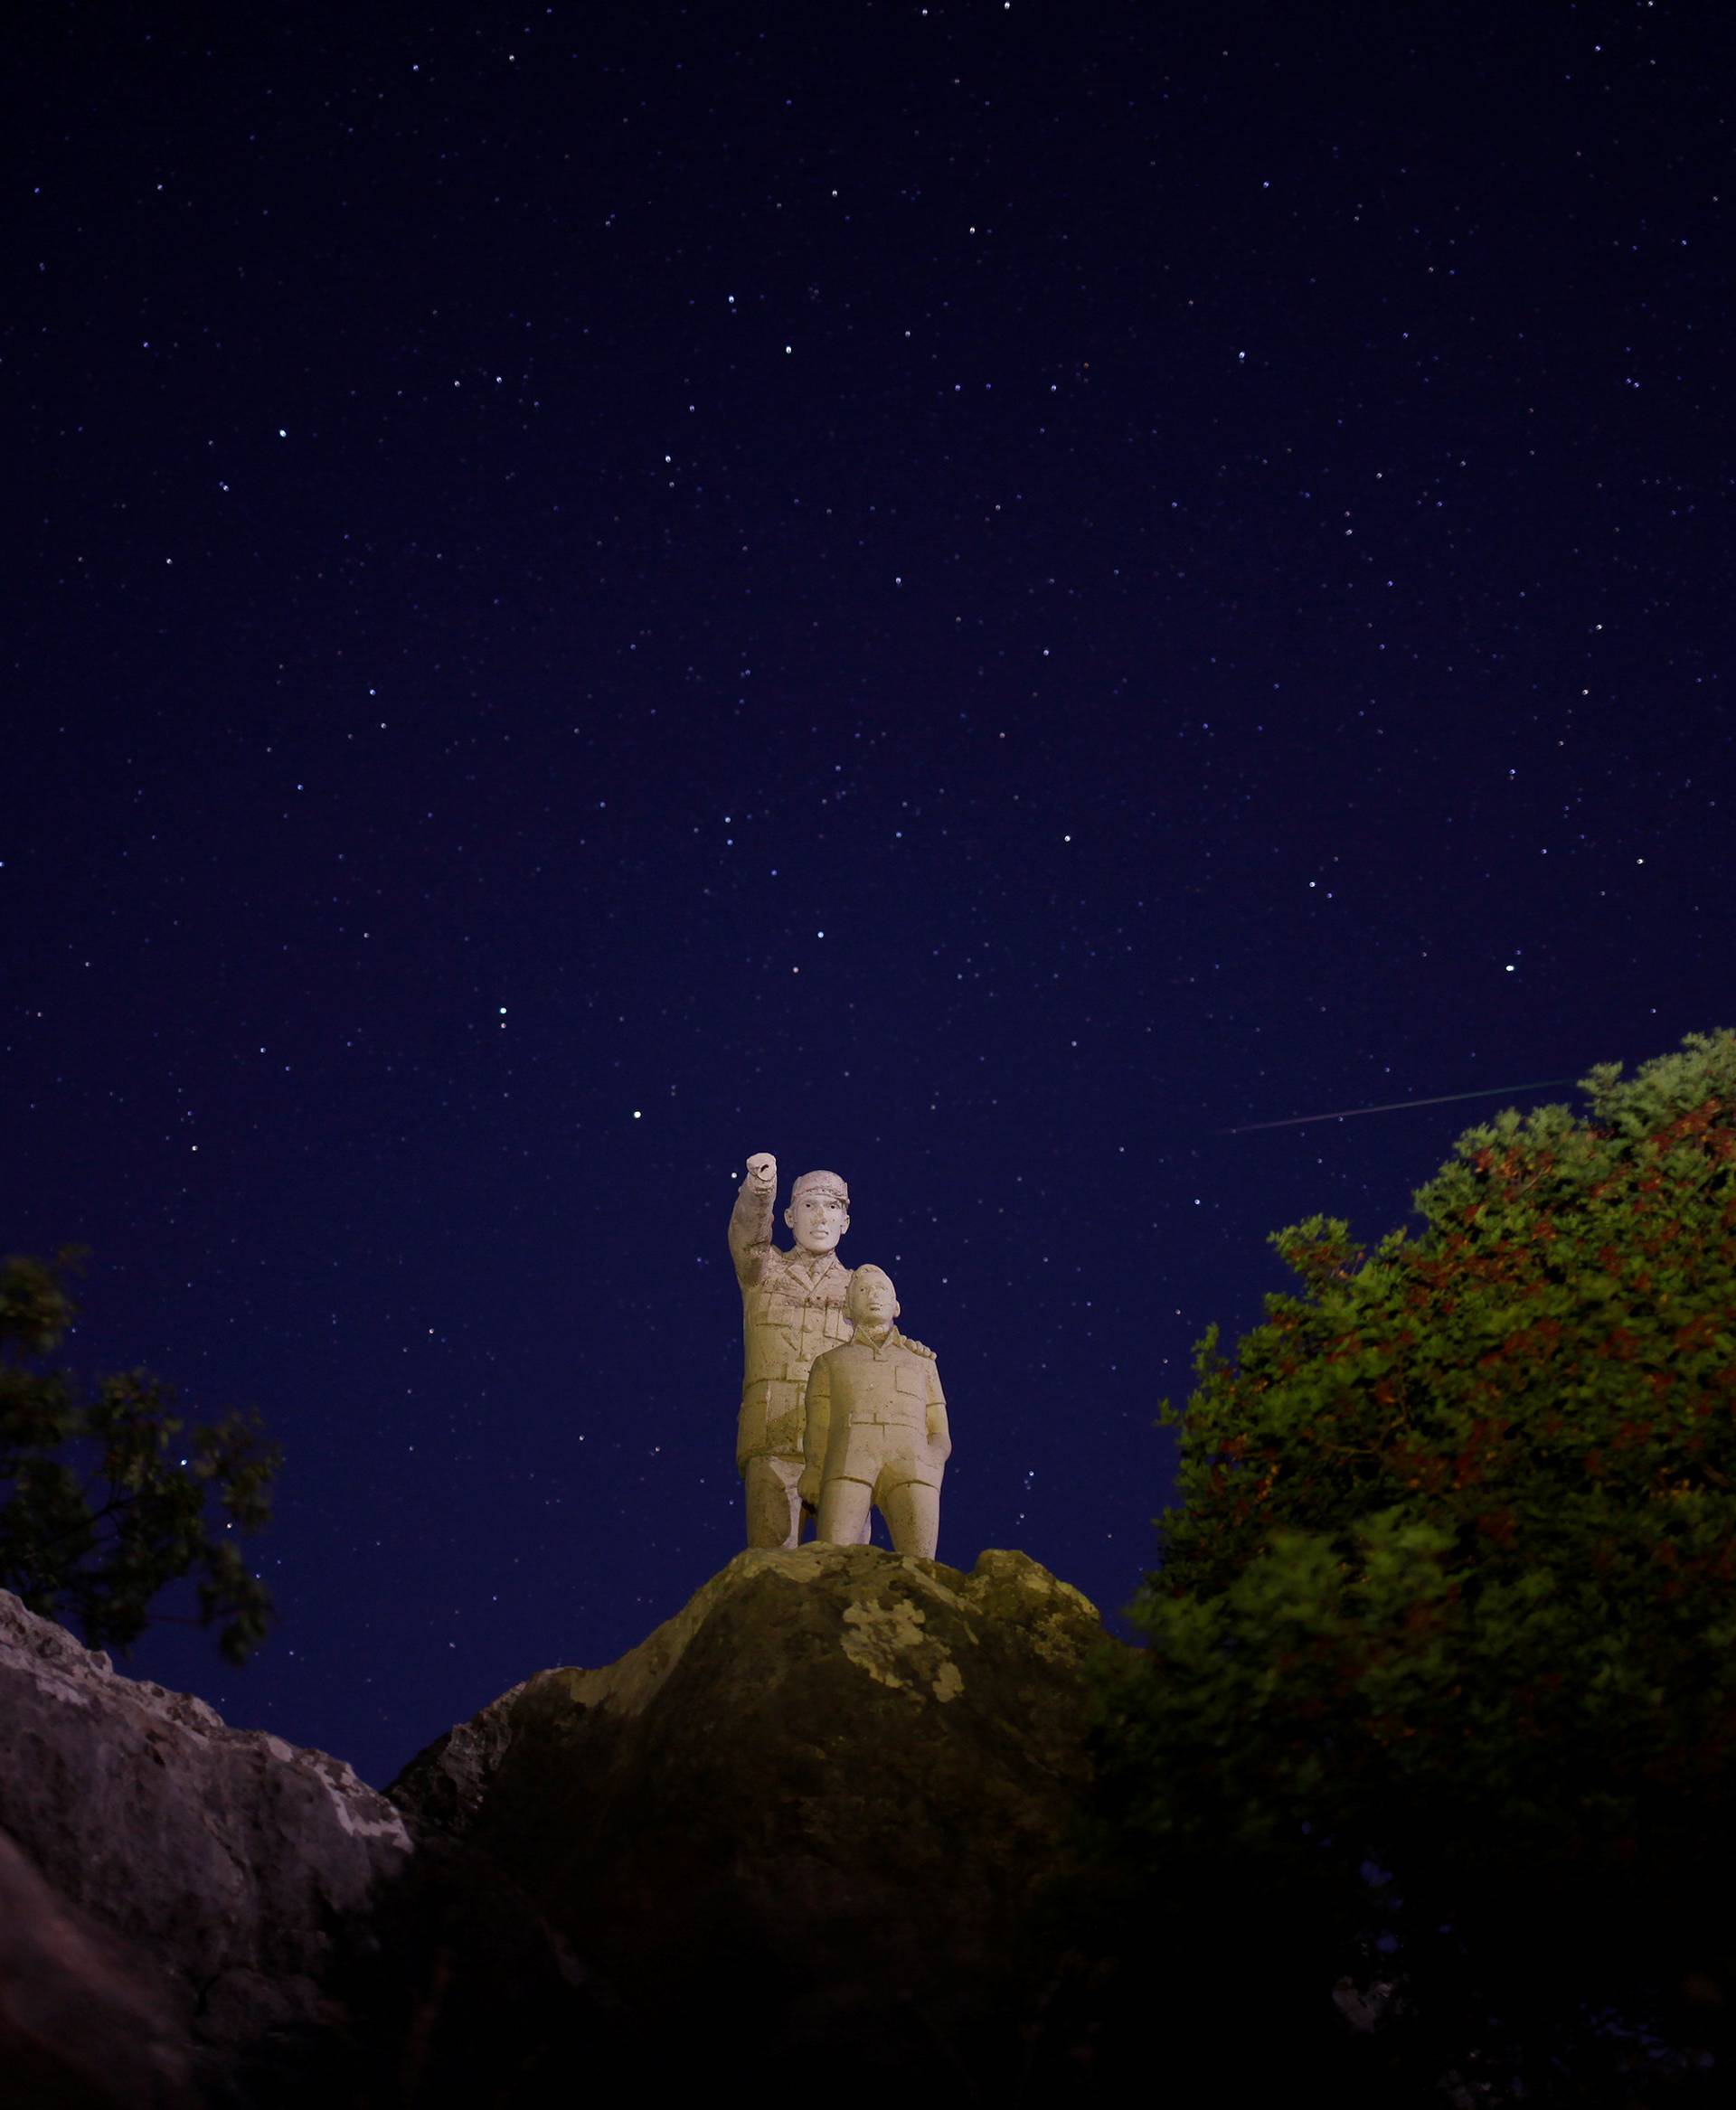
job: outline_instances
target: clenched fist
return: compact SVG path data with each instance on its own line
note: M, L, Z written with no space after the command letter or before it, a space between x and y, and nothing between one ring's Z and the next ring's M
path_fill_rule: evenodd
M750 1156L746 1163L746 1169L750 1183L759 1189L775 1191L777 1183L777 1164L775 1156L769 1153L760 1153Z

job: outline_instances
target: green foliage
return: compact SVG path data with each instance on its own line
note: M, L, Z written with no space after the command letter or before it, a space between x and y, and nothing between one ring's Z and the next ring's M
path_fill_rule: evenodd
M64 1280L76 1257L65 1251L53 1262L15 1257L0 1264L0 1582L39 1613L78 1625L89 1645L127 1649L150 1624L152 1602L166 1585L190 1575L196 1579L200 1625L218 1626L217 1644L225 1659L240 1664L262 1640L271 1615L270 1594L247 1566L240 1541L265 1525L279 1451L265 1442L256 1418L234 1413L213 1424L190 1427L175 1411L175 1392L142 1371L102 1379L89 1391L48 1362L74 1314Z
M1118 1851L1147 1866L1225 1853L1288 1878L1309 1868L1352 1895L1369 1860L1392 1870L1421 1912L1498 1913L1518 1890L1565 1900L1690 1898L1736 1837L1736 1033L1696 1036L1626 1080L1609 1065L1587 1078L1588 1118L1558 1105L1472 1129L1415 1202L1422 1224L1360 1250L1343 1222L1313 1218L1272 1240L1298 1281L1226 1361L1207 1334L1181 1428L1181 1502L1159 1520L1161 1562L1132 1608L1148 1646L1105 1665L1099 1692L1102 1778Z

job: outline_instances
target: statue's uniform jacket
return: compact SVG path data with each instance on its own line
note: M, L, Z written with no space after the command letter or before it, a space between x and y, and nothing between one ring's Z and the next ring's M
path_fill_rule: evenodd
M877 1502L885 1489L913 1483L939 1489L950 1443L945 1400L935 1361L911 1348L894 1327L878 1345L861 1337L822 1354L814 1363L807 1389L805 1437L807 1464L819 1469L823 1484L836 1479L856 1480L874 1489Z
M771 1244L774 1196L744 1186L737 1195L730 1224L729 1243L743 1297L744 1369L736 1452L739 1472L751 1456L769 1455L801 1461L804 1451L804 1397L815 1357L851 1339L853 1328L843 1308L852 1273L831 1252L816 1258L798 1248L785 1252Z

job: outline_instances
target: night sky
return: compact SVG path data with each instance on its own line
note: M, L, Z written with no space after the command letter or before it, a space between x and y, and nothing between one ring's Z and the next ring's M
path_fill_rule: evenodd
M197 1631L165 1628L127 1665L384 1779L428 1739L540 1667L608 1663L676 1610L743 1542L732 1453L741 1326L724 1230L747 1154L845 1175L854 1216L841 1258L895 1274L907 1329L938 1350L956 1447L942 1501L941 1559L1020 1546L1113 1610L1137 1587L1175 1459L1154 1419L1210 1320L1234 1335L1283 1277L1266 1234L1317 1210L1378 1235L1495 1097L1238 1135L1245 1124L1576 1077L1733 1021L1729 32L1703 4L1378 7L950 5L159 9L42 4L12 27L4 379L12 538L0 829L0 1246L90 1248L75 1362L156 1369L204 1411L254 1403L288 1454L273 1528L256 1544L282 1624L241 1673Z

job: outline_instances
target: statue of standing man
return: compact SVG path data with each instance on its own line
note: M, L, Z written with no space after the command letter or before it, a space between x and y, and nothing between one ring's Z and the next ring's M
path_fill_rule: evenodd
M804 1507L798 1488L805 1465L804 1425L807 1378L816 1356L852 1339L853 1326L844 1306L852 1274L836 1258L835 1248L849 1226L849 1194L844 1182L833 1172L808 1172L795 1181L783 1219L797 1241L791 1249L772 1244L777 1179L776 1159L765 1152L750 1157L731 1214L728 1240L743 1298L744 1371L735 1455L744 1484L749 1547L793 1549L800 1540ZM933 1357L920 1342L908 1342L917 1356ZM854 1542L867 1542L866 1518Z
M847 1186L831 1172L808 1172L795 1181L784 1220L797 1241L789 1251L772 1244L777 1175L776 1157L763 1152L750 1157L730 1223L729 1244L743 1297L744 1371L735 1455L745 1490L749 1547L795 1548L800 1537L802 1510L797 1488L804 1465L804 1401L807 1375L816 1355L852 1338L844 1305L850 1277L835 1251L849 1223Z

